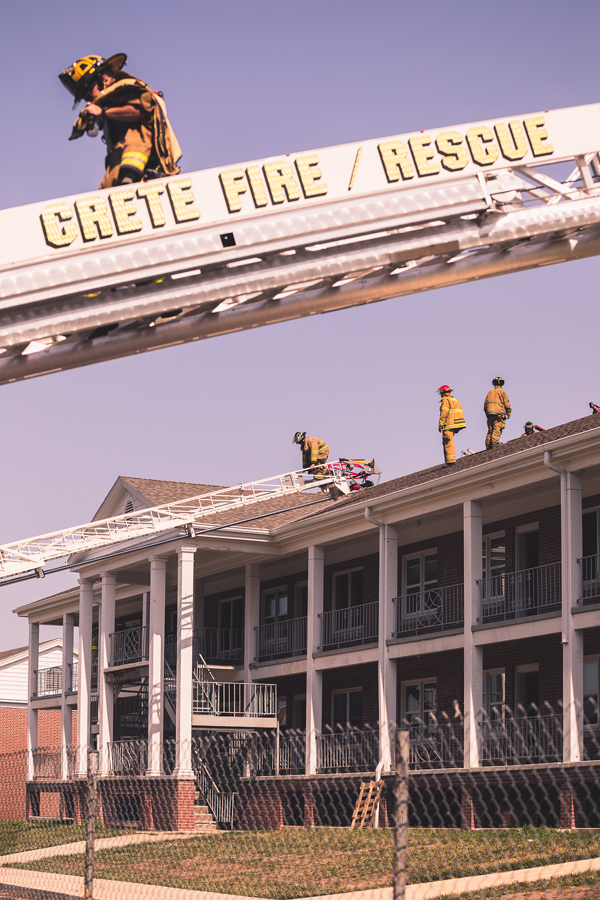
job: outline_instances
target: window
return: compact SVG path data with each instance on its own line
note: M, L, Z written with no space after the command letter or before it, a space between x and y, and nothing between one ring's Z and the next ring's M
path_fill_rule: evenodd
M582 554L583 557L582 564L583 598L596 596L597 587L594 583L598 581L598 535L599 531L598 526L598 510L583 513L582 520L583 539Z
M293 614L295 618L301 618L307 616L308 582L306 581L294 583L294 605Z
M305 729L306 725L306 694L293 695L292 710L292 726L296 729Z
M483 676L483 684L482 705L488 720L493 721L502 719L504 715L505 699L505 672L503 668L484 671Z
M410 682L406 682L402 684L403 718L407 723L411 732L411 736L415 737L418 729L431 726L436 724L435 716L437 709L437 681L434 677Z
M583 670L583 681L584 695L583 699L584 707L584 724L596 726L599 724L598 704L599 702L599 657L584 659Z
M334 609L341 610L363 605L363 568L344 572L336 573L333 577L333 601Z
M334 691L332 695L332 724L334 728L361 728L363 723L362 716L362 687L349 690L341 691Z
M504 596L504 581L506 554L506 543L504 534L497 534L484 537L482 545L483 602Z
M437 549L432 549L404 558L404 575L405 615L415 615L424 611L437 609L438 605L437 582Z
M281 587L264 591L262 601L262 615L264 624L271 624L288 616L288 592L287 587Z
M534 717L539 715L539 663L515 666L515 697L516 713L517 717Z
M218 608L218 654L225 657L231 651L242 649L243 633L243 601L242 596L228 599L220 600Z

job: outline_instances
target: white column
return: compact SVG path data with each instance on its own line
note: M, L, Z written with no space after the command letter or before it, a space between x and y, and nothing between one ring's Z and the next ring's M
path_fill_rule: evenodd
M100 774L108 775L110 771L110 754L109 745L112 741L113 727L113 701L114 693L113 684L108 682L106 670L111 664L110 634L115 631L116 583L116 575L109 573L102 573L101 579L101 615L100 622L98 672L99 704L99 744Z
M391 745L390 727L396 723L397 680L395 662L389 658L387 642L395 629L393 600L397 595L398 569L398 554L397 527L389 525L385 525L379 528L379 622L378 647L379 747L380 762L383 766L383 771L388 772L391 768Z
M149 645L148 724L148 764L147 775L158 776L163 773L163 758L164 694L164 660L165 648L164 644L166 581L166 557L150 557L150 564Z
M93 580L80 579L79 583L80 587L79 616L78 691L78 751L77 774L81 776L87 776L87 752L90 741L90 707L92 660L92 629L93 607Z
M479 615L479 585L475 582L482 577L482 503L478 501L466 501L463 506L464 550L464 764L466 768L479 767L479 756L477 726L477 719L483 703L483 651L481 647L474 644L472 626L477 622Z
M324 576L324 548L320 546L310 546L308 550L307 632L306 702L306 774L315 774L317 767L317 736L322 730L322 672L316 670L313 654L319 646L321 621L318 616L323 610Z
M31 700L37 697L37 679L39 663L39 623L29 621L28 673L27 742L28 757L27 772L27 780L33 780L35 769L34 754L37 749L38 735L38 710L33 708Z
M568 472L561 479L561 548L563 683L563 761L567 763L578 762L583 759L583 631L575 628L576 620L571 611L580 596L580 565L576 562L583 554L582 529L582 494L580 473Z
M74 614L63 614L63 624L62 673L61 720L61 775L63 780L69 780L69 753L72 743L72 706L67 702L72 690L73 662Z
M245 591L244 640L244 683L251 683L250 665L257 655L256 634L255 628L260 625L260 565L256 563L247 563L245 570Z
M177 694L176 723L176 763L174 775L179 778L194 778L191 761L192 719L193 688L192 683L193 661L194 574L194 556L197 548L192 545L184 545L178 549L177 624Z

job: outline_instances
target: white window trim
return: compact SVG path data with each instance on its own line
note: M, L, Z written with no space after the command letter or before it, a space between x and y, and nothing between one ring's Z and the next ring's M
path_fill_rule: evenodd
M338 689L332 690L331 695L331 724L332 728L335 728L334 711L334 696L343 694L349 696L349 694L359 692L363 693L363 689L362 685L357 687ZM347 701L347 712L349 712L349 698Z
M221 624L221 609L223 604L229 603L233 603L237 600L243 600L242 594L238 594L238 595L226 598L221 598L218 602L217 618L218 628L224 628ZM231 630L236 630L236 625L235 627L232 623Z
M401 594L403 605L402 614L403 618L414 618L426 614L427 610L423 607L413 611L408 611L406 598L408 589L407 582L407 565L408 561L419 558L423 561L426 556L435 555L437 559L438 550L437 546L431 548L405 555L402 558L402 589ZM424 594L423 586L421 585L420 595Z
M599 707L598 722L595 724L589 725L585 725L585 728L590 729L596 730L600 728L600 654L594 654L592 655L584 656L583 663L596 661L598 668L598 703Z
M289 618L289 607L290 595L288 585L284 583L278 586L261 590L260 615L260 624L273 624L279 621L281 621L278 614L278 609L279 591L286 593L288 600L288 614L285 619ZM273 622L266 622L265 607L265 600L266 594L274 593L277 595L276 602L275 616L273 618Z
M502 695L503 697L501 705L502 709L502 719L505 719L506 709L506 671L504 667L496 667L498 668L485 669L482 674L485 681L489 675L502 675ZM486 696L485 711L486 716L490 719L490 692L488 686L488 690L484 692Z
M352 568L339 571L333 573L332 590L332 608L335 612L337 609L337 590L336 592L337 579L341 576L346 575L350 575L355 572L362 571L364 576L364 566L358 566ZM364 600L364 577L363 578L363 602ZM349 579L349 588L351 584Z
M435 683L437 689L437 676L430 676L432 677L427 677L409 680L401 682L401 718L403 722L407 713L406 709L405 688L415 685L421 685ZM433 713L437 720L437 702L436 705L436 709ZM421 702L422 704L423 696L421 691Z

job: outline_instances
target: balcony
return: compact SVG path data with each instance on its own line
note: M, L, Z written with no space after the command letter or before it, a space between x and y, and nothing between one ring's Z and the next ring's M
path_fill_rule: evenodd
M256 660L261 661L266 661L287 658L306 654L307 646L307 617L286 620L259 626L255 628L256 640Z
M37 672L37 698L40 698L61 695L62 691L62 666L56 666L40 670Z
M560 612L561 606L561 562L556 562L545 566L494 576L480 580L480 622L486 623L510 620L541 615L545 613Z
M378 601L358 606L318 614L321 621L321 640L320 649L338 649L345 646L378 642Z
M580 567L581 581L581 592L579 602L583 605L592 604L600 602L600 556L595 555L578 559Z
M367 772L374 772L379 762L379 737L377 731L348 728L346 731L320 735L316 736L317 748L317 771L321 773Z
M195 665L200 659L200 655L208 664L217 665L227 663L233 665L243 665L244 659L244 629L227 629L203 627L193 631L193 656ZM172 668L177 668L177 637L174 633L165 637L165 659Z
M562 715L552 714L514 717L509 711L505 719L491 720L487 718L477 723L481 763L491 765L517 765L562 761L563 743Z
M464 584L457 584L401 596L394 599L396 606L396 630L393 635L395 638L438 633L462 628L464 623Z
M137 626L128 629L110 634L110 652L109 663L111 667L144 662L148 660L149 652L149 626Z
M112 775L144 775L147 769L148 751L148 742L144 740L124 740L108 743L109 768Z
M194 724L218 724L217 718L227 720L221 722L221 726L232 726L248 727L250 719L254 725L260 724L264 727L274 727L276 723L276 686L270 684L248 683L222 683L207 679L202 675L194 675L193 684L193 715L201 718Z
M33 776L36 781L60 781L62 777L62 755L60 750L32 749L33 767ZM76 748L70 745L66 747L67 763L67 777L71 779L74 775L76 754Z
M438 721L432 716L428 725L422 722L412 723L406 726L409 733L409 769L414 770L420 770L450 768L461 768L464 764L464 726L462 721ZM395 760L395 744L396 730L393 728L391 737L392 743L392 759Z

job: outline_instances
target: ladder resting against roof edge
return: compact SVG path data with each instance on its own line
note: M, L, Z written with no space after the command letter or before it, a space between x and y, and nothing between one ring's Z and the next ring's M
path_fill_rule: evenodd
M0 384L264 325L600 253L600 104L596 103L366 141L208 170L0 211ZM569 176L555 172L558 164L569 163Z
M195 525L208 516L244 508L268 500L290 496L319 488L333 499L372 484L367 476L380 476L380 471L374 460L341 459L319 467L323 474L315 478L310 469L298 470L235 486L223 488L200 495L140 510L134 510L120 515L0 546L0 581L23 573L37 571L42 577L44 565L51 560L124 542L179 528L192 539L195 535ZM240 524L233 521L217 528ZM271 514L285 512L285 506Z

